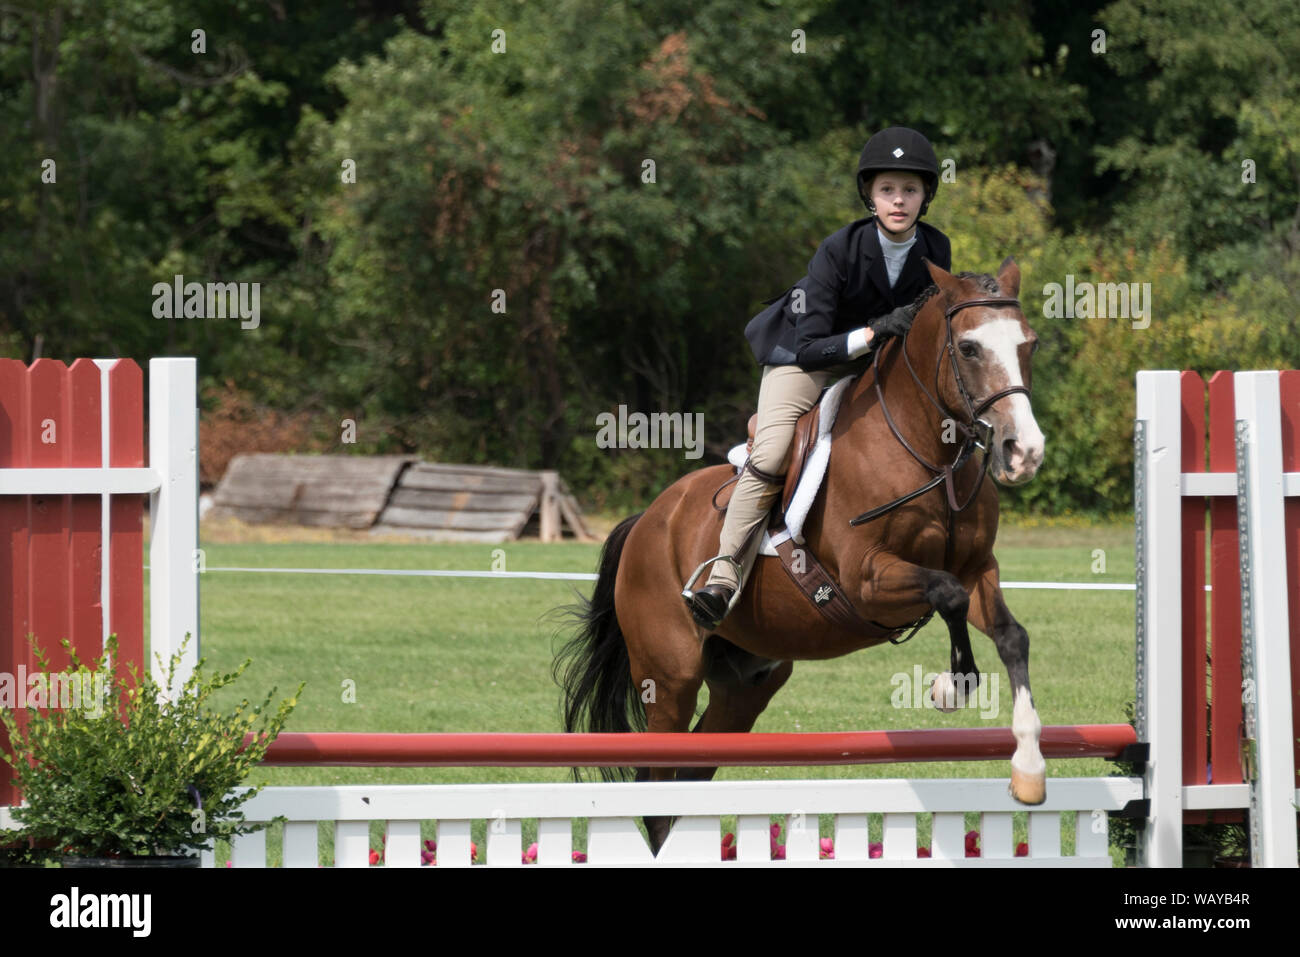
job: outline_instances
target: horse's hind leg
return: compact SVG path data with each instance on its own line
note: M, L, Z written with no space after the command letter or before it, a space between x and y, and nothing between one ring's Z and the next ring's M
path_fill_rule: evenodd
M634 686L642 696L647 716L647 732L688 732L704 677L704 670L698 639L693 633L683 632L684 637L674 645L681 653L675 656L646 661L634 655L631 664ZM643 817L648 834L651 851L657 854L671 828L671 817ZM672 781L680 769L668 767L641 767L636 770L635 781Z
M692 731L725 733L736 732L749 732L774 695L786 683L793 671L793 661L780 661L752 676L720 679L711 675L708 681L710 693L709 705ZM717 771L717 767L693 767L678 769L677 780L711 780Z
M1011 682L1014 706L1012 729L1018 745L1012 759L1011 793L1016 800L1027 805L1041 804L1045 799L1046 781L1045 764L1040 747L1041 723L1034 706L1028 672L1029 637L1026 631L1014 618L1007 607L999 583L998 567L995 560L980 576L973 592L968 614L970 623L993 639Z
M709 704L692 730L703 733L748 732L777 691L785 684L793 670L793 662L787 661L766 663L737 649L738 654L760 665L756 670L746 670L744 674L730 674L728 669L710 667L708 680L710 692ZM711 780L717 771L717 767L688 767L676 769L638 768L636 780ZM675 818L646 816L644 820L653 853L658 854L670 831ZM715 637L709 640L715 643L724 641Z

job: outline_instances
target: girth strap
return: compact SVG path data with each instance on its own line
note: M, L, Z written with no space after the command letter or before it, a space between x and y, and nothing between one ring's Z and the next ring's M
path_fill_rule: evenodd
M788 576L828 621L840 628L876 640L900 644L910 639L930 620L934 613L933 609L922 618L910 625L895 627L886 626L863 617L837 583L807 545L796 546L785 525L768 529L776 551ZM911 631L903 638L897 637L910 627ZM802 552L797 558L795 551Z

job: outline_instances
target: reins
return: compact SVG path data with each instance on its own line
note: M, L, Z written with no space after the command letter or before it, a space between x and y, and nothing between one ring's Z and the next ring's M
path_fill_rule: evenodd
M936 359L933 396L926 388L912 366L907 349L908 332L901 337L899 347L908 370L921 392L945 419L950 419L965 436L952 463L940 466L929 462L911 446L894 422L884 397L880 359L881 349L877 349L872 361L877 396L886 421L894 436L916 461L929 471L937 473L935 478L919 488L888 503L863 513L850 521L852 528L867 523L944 484L949 508L945 566L950 562L953 536L953 517L967 508L981 489L988 465L988 447L992 433L992 425L979 417L1001 398L1020 393L1030 396L1030 390L1024 386L1013 386L990 395L976 405L964 383L957 360L952 331L952 317L961 310L977 306L1021 308L1018 298L982 297L963 301L949 306L945 312L945 346ZM969 426L939 401L939 377L945 351L949 358L955 381L970 420ZM957 501L954 474L963 468L977 448L985 454L976 486L963 504Z

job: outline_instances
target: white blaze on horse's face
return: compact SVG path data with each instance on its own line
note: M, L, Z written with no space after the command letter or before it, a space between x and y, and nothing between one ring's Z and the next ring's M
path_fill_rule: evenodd
M1016 485L1031 481L1043 460L1045 440L1036 422L1028 396L1017 393L999 400L984 415L994 427L992 446L994 478L1003 485ZM1017 318L993 318L965 332L958 338L959 354L964 355L970 343L978 347L977 358L982 369L982 392L972 394L975 401L1010 387L1026 385L1022 374L1021 347L1032 341L1026 334L1027 326Z

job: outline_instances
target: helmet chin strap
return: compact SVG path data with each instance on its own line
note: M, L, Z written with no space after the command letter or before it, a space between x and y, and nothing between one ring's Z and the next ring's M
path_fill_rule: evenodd
M877 227L887 234L893 235L899 231L892 230L884 224L878 212L874 212L873 214ZM921 217L919 213L916 218L907 229L914 229L919 226Z

